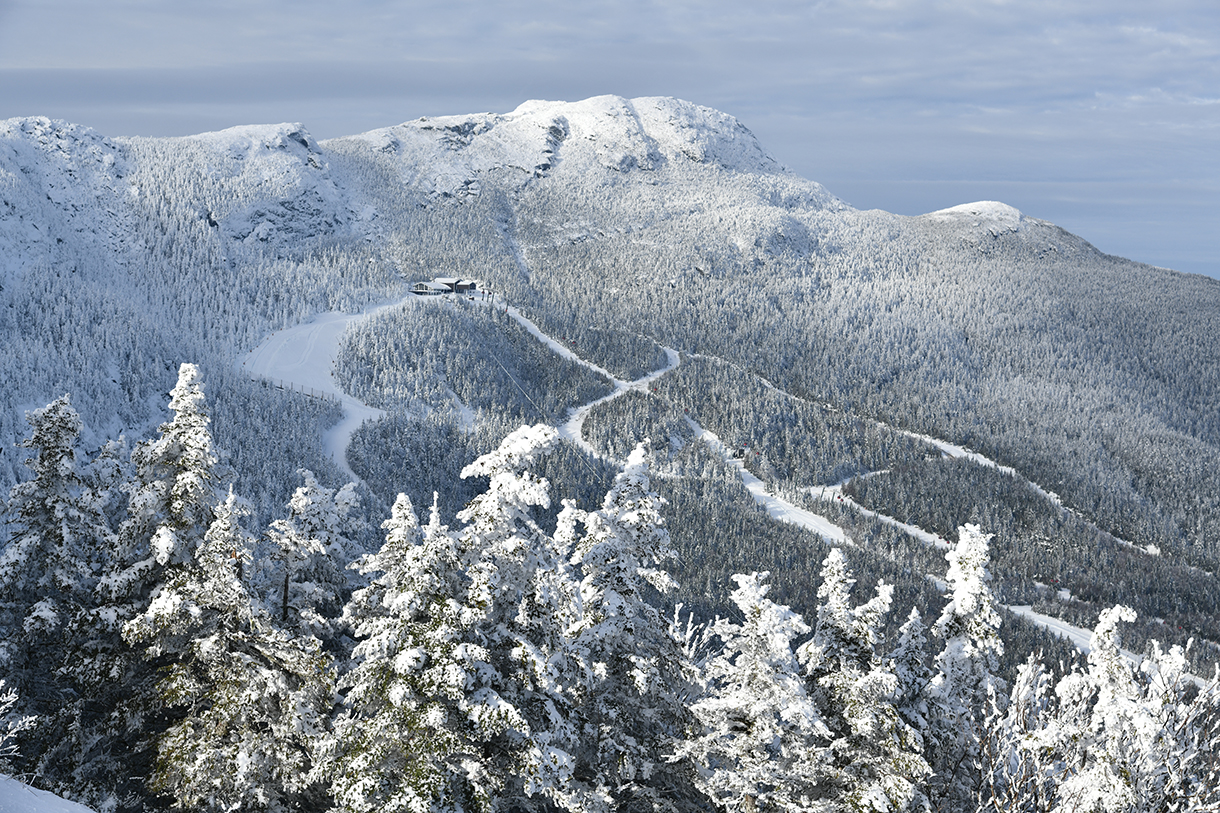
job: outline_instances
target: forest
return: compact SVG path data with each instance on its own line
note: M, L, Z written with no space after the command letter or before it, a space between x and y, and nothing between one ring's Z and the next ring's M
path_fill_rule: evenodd
M1122 654L1119 626L1137 614L1122 604L1101 612L1085 663L1046 665L1044 652L1005 670L999 604L989 585L990 535L966 524L948 553L942 609L926 616L912 606L892 642L884 633L898 590L884 580L861 602L849 558L837 546L824 553L810 618L771 598L768 571L732 574L729 612L708 619L679 604L664 612L682 556L667 530L645 442L634 447L596 508L564 499L549 531L534 513L552 506L550 482L538 473L559 438L547 424L523 425L459 472L481 486L451 526L441 520L437 495L423 524L407 494L397 495L374 551L360 552L368 530L353 483L334 491L303 469L285 515L257 535L245 526L252 506L237 493L214 438L199 368L183 363L169 401L172 418L123 461L112 447L90 462L78 453L81 422L67 395L28 415L31 479L13 488L9 503L17 527L0 560L5 663L12 685L0 702L23 710L0 727L1 768L101 810L575 811L642 810L812 811L1213 809L1220 801L1220 675L1205 683L1189 676L1184 648L1154 646L1137 667Z
M577 409L679 359L672 371L588 409L581 445L552 437L528 468L548 483L547 499L516 516L535 555L566 561L559 577L581 584L591 572L570 557L627 465L645 451L656 517L673 555L639 567L676 583L666 592L640 583L638 612L670 620L675 603L696 618L674 668L684 670L683 745L646 745L689 766L739 759L691 749L699 712L715 705L748 617L740 601L775 602L772 619L787 631L793 679L831 732L881 722L829 722L830 696L812 682L811 639L830 634L821 593L832 556L865 589L888 585L886 611L853 623L872 653L857 667L887 686L913 609L930 632L954 593L946 551L968 525L987 542L988 591L996 613L995 696L970 711L983 728L1031 702L1047 715L1020 724L1067 730L1066 692L1078 692L1074 726L1098 707L1093 661L1005 607L1023 606L1114 638L1121 617L1125 649L1144 660L1122 692L1144 710L1157 669L1210 677L1216 664L1220 495L1218 283L1103 255L1079 238L998 203L973 204L913 218L853 210L817 184L788 174L729 116L674 100L604 98L490 114L429 119L320 143L298 124L248 127L183 139L110 139L81 126L33 118L0 122L0 332L11 351L0 358L0 489L9 494L2 550L5 585L28 579L26 512L41 463L30 421L58 403L77 417L64 495L100 547L75 564L73 608L107 629L71 633L112 685L67 670L52 681L18 640L61 633L70 615L37 606L47 582L12 593L2 626L10 724L35 714L38 727L15 732L16 766L32 782L108 810L144 805L210 809L203 796L171 798L189 770L146 784L168 739L199 730L165 694L203 692L221 675L194 641L226 640L250 657L252 686L298 669L329 675L279 723L321 733L270 748L289 762L336 761L340 715L354 714L353 675L375 626L355 604L379 601L374 570L346 570L390 544L382 526L402 500L461 537L452 590L501 566L481 560L467 512L489 493L482 476L462 477L526 425L559 426ZM573 804L635 809L660 796L725 807L806 804L767 797L766 782L731 791L676 768L657 775L684 785L663 791L588 754L565 709L583 707L606 654L555 666L553 697L507 700L573 770L571 782L505 750L475 766L460 805L508 810ZM477 278L493 302L512 306L581 362L557 355L499 309L459 299L407 302L354 324L334 356L334 379L347 393L387 413L354 434L344 461L360 480L351 486L321 443L341 409L249 378L240 360L269 334L322 314L402 300L416 281L447 275ZM1048 745L1020 790L996 777L997 744L977 733L969 782L948 788L931 733L906 717L894 688L888 701L924 745L885 757L906 764L894 804L954 809L1041 787L1031 809L1055 809L1066 753ZM167 475L149 455L186 362L205 382L215 476L193 517L148 501ZM333 777L313 776L306 788L266 778L268 796L221 803L269 810L346 804ZM771 518L742 483L739 464L774 493L843 529L842 545ZM236 602L189 620L214 631L170 633L172 611L151 598L220 587ZM457 794L449 760L476 734L437 727L429 789ZM223 515L230 571L193 559ZM515 632L531 647L573 649L569 628ZM837 787L833 804L848 803L847 778L808 777L809 810L830 804L809 787ZM830 766L837 742L812 721L800 740ZM920 658L929 680L942 669L944 639L931 635ZM328 505L328 531L298 532L311 503ZM1181 706L1194 715L1210 701L1183 677ZM141 754L129 777L106 773L116 753ZM190 540L166 553L159 527ZM698 437L711 431L731 450L728 459ZM531 587L558 602L567 582ZM129 678L146 705L121 705ZM554 707L556 732L529 716ZM581 801L556 796L558 786L580 788ZM491 633L469 618L471 642ZM427 531L401 531L418 548Z

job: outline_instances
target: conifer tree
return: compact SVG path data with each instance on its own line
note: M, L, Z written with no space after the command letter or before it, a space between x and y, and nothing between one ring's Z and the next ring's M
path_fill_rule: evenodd
M359 505L354 482L337 491L321 486L312 471L300 469L304 484L296 489L288 504L289 517L273 522L268 534L277 547L272 557L281 567L270 603L274 606L280 624L289 630L304 629L326 641L336 634L335 623L350 592L350 584L345 572L348 562L353 558L354 544L348 535L356 529L353 513Z
M194 364L182 363L177 383L170 393L169 409L175 414L171 420L160 427L158 437L138 445L132 455L137 480L129 499L129 522L123 529L124 544L142 551L147 549L157 566L173 568L191 561L195 552L211 524L215 507L224 497L221 472L210 428L210 420L200 372Z
M484 609L465 604L469 583L465 571L470 559L459 538L441 524L435 496L428 523L422 534L409 499L400 493L384 526L386 544L352 564L363 573L381 573L367 587L356 590L344 613L359 641L353 652L354 665L341 684L347 691L346 708L335 724L335 734L327 749L332 759L325 769L338 810L362 813L429 810L489 811L496 784L485 766L481 744L511 723L521 724L509 710L495 718L469 699L475 673L486 668L486 656L474 631Z
M979 794L979 809L995 813L1017 810L1044 813L1055 809L1059 781L1063 768L1053 748L1044 747L1046 730L1052 726L1052 691L1050 676L1036 655L1032 653L1017 671L1006 709L1001 710L1001 704L993 703L986 724L982 758L983 784Z
M587 532L577 540L571 560L581 571L579 606L581 610L571 644L582 663L576 706L581 728L576 777L607 794L619 805L645 805L655 810L675 803L681 796L690 796L689 778L682 775L687 766L664 764L691 722L684 698L683 653L656 609L646 599L645 590L667 593L677 586L660 565L675 557L659 510L664 501L650 489L646 440L635 447L597 512L583 513L566 504L564 516L583 519ZM563 544L563 521L555 537Z
M919 751L923 754L925 737L929 725L929 710L925 695L932 678L932 672L928 664L927 641L922 617L917 607L913 606L906 622L900 627L898 644L886 659L897 680L897 686L893 698L894 706L899 715L918 739Z
M308 782L315 748L321 736L334 694L329 659L322 653L316 639L284 635L256 613L240 574L242 563L250 558L251 536L239 524L240 517L249 513L249 506L231 493L213 512L214 518L192 561L176 569L145 612L126 624L125 636L144 647L148 658L166 657L170 663L157 685L161 701L174 713L174 721L158 739L156 767L149 784L152 791L172 797L178 809L216 811L253 810L282 811L296 808L318 790Z
M879 582L876 596L863 605L851 607L850 594L854 582L841 551L835 547L825 559L819 591L818 623L812 638L798 649L797 658L805 670L809 693L829 734L818 744L823 772L818 793L821 798L835 801L848 811L900 811L926 804L919 787L929 769L922 756L920 738L900 716L892 701L900 689L897 676L875 651L882 636L882 624L891 604L892 586Z
M55 654L61 647L65 623L91 605L99 564L111 543L113 535L102 512L102 500L87 485L77 463L76 445L83 424L65 395L45 407L26 414L33 434L20 445L35 452L25 463L34 471L34 479L14 486L9 496L8 508L16 522L0 558L0 608L3 612L4 652L11 671L17 657L23 662L16 670L23 675L28 667L36 672L52 663L51 672L66 659ZM39 675L27 689L51 689L50 673ZM48 698L55 705L63 698Z
M698 722L695 732L679 749L677 756L689 759L700 768L696 786L715 803L731 813L777 813L826 811L821 784L826 768L817 740L831 735L808 694L799 663L792 649L793 641L810 631L800 615L767 599L766 573L733 576L737 586L730 597L743 615L740 625L719 617L711 627L723 646L705 665L706 696L690 707Z
M147 793L141 779L153 775L157 740L171 720L157 689L157 671L170 665L172 656L124 633L126 626L149 611L150 604L160 596L163 587L191 565L215 517L215 508L224 498L219 486L225 470L219 465L200 373L195 364L183 363L170 397L171 419L160 426L158 436L138 444L131 454L135 478L124 485L128 493L127 517L120 527L112 554L102 567L97 587L97 606L87 623L96 628L98 645L88 654L88 672L93 676L88 695L97 735L91 738L91 747L99 753L93 761L108 778L81 779L76 786L89 785L105 796L115 795L121 807L139 807Z
M943 642L935 661L936 672L926 692L932 712L932 724L928 733L928 760L935 773L929 782L929 796L938 808L955 810L974 801L982 775L981 746L986 718L993 703L1002 703L1007 690L998 674L1003 646L999 636L1000 619L996 601L987 583L991 578L987 568L989 535L984 535L977 526L968 524L959 529L959 542L945 554L949 565L945 579L952 595L932 631Z
M4 619L3 647L7 667L23 688L25 707L37 715L38 726L24 737L28 769L43 786L93 802L99 798L82 788L102 770L95 745L105 736L97 731L95 653L121 647L117 632L98 621L97 575L112 553L115 538L104 513L109 494L88 469L79 466L76 447L82 424L67 395L27 415L33 431L22 445L35 453L27 462L35 478L12 488L9 504L15 529L0 559L0 593Z
M571 698L564 676L568 674L566 632L578 617L569 599L577 590L567 562L557 549L555 540L541 529L531 515L532 507L549 507L549 483L531 469L559 441L556 429L545 425L521 428L508 435L496 450L475 460L461 471L461 477L488 477L489 487L456 516L465 524L458 535L471 557L468 603L485 611L477 626L485 663L470 671L474 679L468 691L471 717L486 736L487 773L497 785L492 796L495 806L539 807L546 799L572 811L592 803L585 788L573 781L574 760L571 753L577 735Z

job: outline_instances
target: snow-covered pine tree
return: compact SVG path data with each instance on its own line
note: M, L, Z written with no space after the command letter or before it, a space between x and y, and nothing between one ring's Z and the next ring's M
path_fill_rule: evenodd
M158 684L159 697L175 718L158 740L156 767L149 783L150 790L173 798L177 809L209 811L262 810L278 812L299 808L306 800L318 805L320 788L309 780L315 746L321 737L333 700L333 680L330 661L314 638L290 638L257 614L239 572L250 556L251 536L238 524L250 507L232 493L212 510L214 518L192 559L175 570L145 612L126 624L125 635L153 658L165 658L169 664Z
M298 471L304 481L303 485L296 489L288 504L289 516L272 523L268 534L277 547L272 557L279 563L280 571L273 580L273 594L269 598L280 624L290 631L305 630L325 640L334 636L336 623L351 589L345 570L356 548L349 535L356 530L354 513L359 504L353 482L336 491L320 485L312 471L302 469Z
M103 499L88 488L78 466L76 446L83 425L66 395L43 408L26 413L33 434L20 445L35 452L25 463L34 473L34 479L16 485L9 494L8 509L14 520L7 544L0 555L0 629L4 632L0 658L28 700L37 692L46 692L45 701L52 709L65 700L57 690L54 670L64 663L64 624L91 605L99 566L114 536L102 512Z
M93 802L98 799L83 789L101 769L94 749L101 738L94 701L99 675L95 670L97 653L111 651L123 646L117 630L98 622L97 576L112 554L116 539L103 510L109 498L106 479L79 465L76 447L83 424L65 395L45 407L26 414L33 434L21 444L35 452L27 462L35 477L12 488L9 503L14 529L0 559L0 608L3 612L2 661L21 686L25 707L39 718L37 728L25 735L26 769L45 787Z
M936 673L926 691L932 719L926 740L927 758L934 772L928 783L928 796L938 809L957 810L975 803L983 773L980 750L987 716L994 703L1001 703L1007 695L1003 680L997 676L1003 646L999 636L1000 617L995 599L988 585L989 535L984 535L976 524L959 527L959 542L945 554L949 565L945 578L952 595L932 631L943 642L935 661Z
M222 472L218 470L218 455L213 443L207 406L200 371L194 364L182 363L177 383L170 393L169 409L175 414L172 419L161 426L157 437L139 444L132 454L137 480L129 499L129 520L122 533L126 545L142 550L147 548L156 564L162 567L172 567L190 562L212 522L214 508L223 499Z
M579 590L565 557L531 516L531 508L549 506L549 483L531 470L536 461L558 443L558 432L549 425L524 426L508 435L496 450L477 459L461 471L461 477L489 477L489 487L456 516L465 524L458 535L473 559L467 572L471 579L467 603L485 610L477 626L485 663L467 669L473 679L468 689L469 716L483 732L486 773L498 783L491 798L494 808L539 808L550 802L574 811L597 803L573 778L574 761L571 754L577 735L572 700L564 679L569 673L566 632L578 618L571 599Z
M919 752L923 754L925 734L929 725L929 711L924 692L932 680L932 672L928 664L927 640L921 614L916 606L912 608L907 620L900 628L898 644L887 658L888 666L897 679L897 688L893 696L893 704L899 715L918 738Z
M488 772L482 744L508 725L524 725L509 708L494 716L469 700L476 673L486 668L486 653L477 642L476 627L486 608L467 605L469 555L461 540L441 524L435 494L428 524L422 534L409 499L400 493L384 526L386 539L379 552L366 555L351 565L366 574L381 573L367 587L356 590L344 613L359 641L353 651L353 666L340 685L346 689L346 709L336 721L327 764L318 766L329 780L337 809L351 813L410 813L433 809L489 813L497 784Z
M1075 672L1064 677L1055 688L1059 708L1029 740L1028 748L1050 750L1061 769L1056 798L1058 808L1128 813L1153 810L1206 811L1220 809L1220 709L1220 672L1201 687L1185 671L1185 651L1177 645L1165 654L1155 642L1137 669L1119 650L1118 622L1135 620L1135 612L1124 605L1103 610L1092 637L1087 672Z
M810 632L800 615L767 599L766 572L733 576L738 586L730 596L743 615L740 625L719 617L711 627L723 646L705 665L706 695L690 707L699 724L675 755L701 767L695 783L714 803L730 813L810 813L826 811L821 785L826 770L816 741L832 736L807 693L800 666L792 649L794 640Z
M853 580L840 548L832 549L822 565L817 625L812 638L798 649L797 658L805 671L808 694L830 734L819 745L822 772L817 797L834 802L852 813L868 811L903 811L927 806L920 787L929 769L921 754L921 738L900 716L892 701L900 689L897 676L875 651L882 637L882 624L891 604L892 586L879 582L874 599L854 608L849 601Z
M145 657L145 644L122 639L125 625L145 613L166 583L192 562L214 518L214 509L224 498L219 486L222 473L209 426L210 420L199 371L195 364L183 363L170 397L171 420L162 424L156 437L138 444L131 454L135 479L123 484L128 493L127 517L118 530L117 542L98 579L96 608L87 622L97 628L97 644L82 669L92 675L87 711L97 721L89 727L91 748L98 753L90 762L102 772L93 779L81 777L74 787L91 786L107 800L117 795L119 806L141 806L142 778L152 774L156 740L169 721L156 687L156 670L169 665L169 656ZM93 801L99 807L111 806L111 801Z
M665 594L677 586L660 565L674 557L660 511L663 500L650 489L647 440L637 445L597 511L585 513L566 503L563 518L583 519L587 533L573 540L575 548L570 562L581 569L580 600L581 615L571 644L582 665L576 708L580 726L580 743L575 774L577 779L608 794L618 808L646 808L656 810L674 807L692 794L689 764L665 764L692 721L685 702L683 652L657 610L644 597L648 588ZM556 540L565 544L565 522L561 521Z
M986 724L981 758L983 783L979 793L979 810L989 813L1007 813L1011 811L1028 811L1032 813L1049 813L1056 808L1057 784L1064 767L1053 748L1044 747L1041 741L1050 722L1051 704L1051 679L1037 655L1032 653L1019 668L1005 709L993 702Z

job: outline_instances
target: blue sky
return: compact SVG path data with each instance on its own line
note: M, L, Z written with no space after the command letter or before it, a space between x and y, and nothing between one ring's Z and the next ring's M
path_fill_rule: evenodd
M378 2L374 0L218 0L195 4L147 0L0 0L0 118L41 114L87 124L108 135L181 135L248 123L302 121L319 138L350 134L426 115L511 110L528 98L575 100L599 94L676 96L734 114L777 159L858 207L917 214L973 200L996 199L1074 231L1103 250L1153 264L1220 277L1220 4L1213 0L973 0L825 0L821 2L592 0L539 0Z

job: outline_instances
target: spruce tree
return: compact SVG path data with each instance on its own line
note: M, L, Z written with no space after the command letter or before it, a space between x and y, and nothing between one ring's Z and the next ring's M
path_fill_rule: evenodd
M928 664L927 639L922 617L917 607L912 608L907 620L900 628L898 643L886 660L897 681L893 699L895 709L917 738L920 754L924 749L929 723L929 710L925 694L932 678L932 672Z
M22 689L24 707L37 716L38 725L25 736L25 768L42 786L87 802L101 802L116 790L107 773L106 721L99 718L97 655L123 647L117 631L99 619L98 575L110 558L116 541L104 512L109 498L106 479L80 466L76 447L83 424L65 395L45 407L26 414L33 434L21 444L35 453L27 462L35 478L12 488L9 504L14 530L0 560L0 603L4 620L3 648L7 669Z
M330 663L315 638L288 637L256 612L240 575L243 563L250 558L251 536L238 523L251 510L231 492L213 511L214 518L192 560L176 569L145 612L126 624L125 636L144 647L148 657L169 659L156 688L175 720L158 738L156 767L149 784L152 791L172 797L178 809L214 811L254 810L279 811L295 809L320 793L309 779L316 744L322 735L334 692Z
M932 631L942 644L934 663L936 672L925 693L933 715L928 735L928 760L934 772L929 782L929 796L939 809L956 810L975 801L983 772L981 748L986 720L993 703L1001 703L1007 695L1003 680L997 675L1003 646L999 636L1000 616L995 598L988 586L989 535L984 535L978 526L967 524L959 529L959 542L945 554L949 565L945 578L952 595Z
M428 523L422 534L409 499L400 493L383 528L387 531L383 548L353 563L363 574L380 573L367 587L356 590L344 615L358 639L351 669L340 684L346 691L345 709L336 722L325 772L338 810L354 813L395 813L436 809L487 813L497 786L485 763L481 744L511 724L522 724L510 710L492 716L470 698L476 673L486 668L486 653L479 644L475 628L485 610L467 603L469 556L460 539L441 524L435 496Z
M597 511L585 513L566 503L563 518L583 519L587 533L572 540L575 548L570 562L580 568L580 617L573 629L572 648L580 660L576 709L580 727L576 778L610 797L620 809L672 807L692 793L686 764L665 764L692 721L685 704L683 654L656 608L646 600L647 591L666 594L677 586L661 566L675 557L660 512L663 500L650 488L646 441L637 445ZM564 545L563 519L555 538Z
M328 642L338 633L336 625L352 586L346 571L348 562L354 558L355 544L349 537L357 528L354 513L359 505L354 483L336 491L320 485L312 471L302 469L298 471L304 481L288 502L289 517L272 522L268 535L276 546L272 557L279 565L269 598L279 623L289 631L305 630Z
M183 363L170 397L171 419L160 426L157 437L139 443L131 453L134 478L124 485L128 494L126 518L120 527L112 557L104 564L97 586L97 605L88 622L98 627L100 644L89 656L88 663L93 679L89 697L100 735L92 741L100 752L94 764L108 765L110 789L100 792L116 794L119 807L137 809L151 796L141 778L153 775L158 738L179 712L168 711L157 689L157 673L171 665L173 656L125 634L125 627L148 612L165 587L191 565L215 517L215 508L224 498L219 484L226 472L218 463L200 371L194 364ZM105 785L100 778L91 784Z
M853 608L849 599L854 582L841 551L835 547L823 562L817 625L812 638L798 649L798 659L805 670L809 693L830 735L818 742L823 773L818 794L854 813L866 811L901 811L926 805L920 786L929 769L922 756L920 737L900 716L893 702L900 689L897 676L875 651L882 637L882 624L891 604L892 586L879 582L874 599Z
M730 597L743 616L740 624L718 618L711 628L723 646L705 665L706 695L690 707L698 722L691 735L676 754L700 767L696 784L715 804L732 813L812 813L826 810L821 784L826 770L817 740L831 736L807 690L792 644L810 630L799 614L768 599L767 572L733 576L737 586Z
M574 811L597 802L582 785L573 782L574 759L572 753L577 736L572 697L564 676L569 675L566 633L578 617L570 598L578 591L569 566L552 538L541 529L531 514L533 507L549 507L549 483L533 470L542 455L555 448L559 434L553 427L538 425L519 429L509 434L493 452L482 456L461 471L461 477L487 477L490 485L456 516L464 524L458 535L470 555L468 604L484 609L477 630L485 661L470 672L474 678L468 690L470 717L480 726L487 773L494 780L493 804L498 807L539 808L549 802Z

